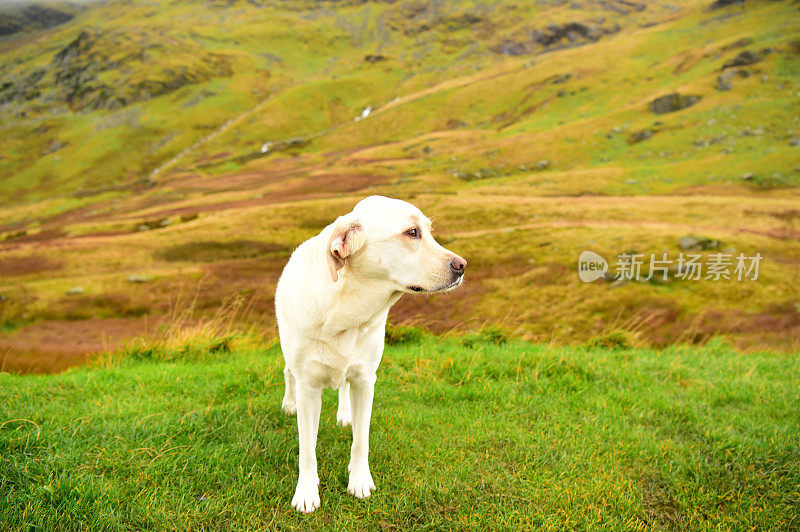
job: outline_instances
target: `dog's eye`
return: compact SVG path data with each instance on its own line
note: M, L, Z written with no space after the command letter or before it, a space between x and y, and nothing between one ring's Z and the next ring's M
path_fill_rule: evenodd
M411 228L405 232L405 235L409 236L411 238L416 239L421 237L420 233L418 229L416 228Z

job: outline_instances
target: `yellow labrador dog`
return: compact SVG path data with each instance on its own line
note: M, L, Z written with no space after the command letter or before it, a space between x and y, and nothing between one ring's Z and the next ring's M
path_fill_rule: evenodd
M369 429L377 369L382 356L386 321L390 307L405 293L437 293L452 290L461 284L467 263L464 259L439 245L431 235L431 222L419 209L407 202L380 196L373 196L360 201L350 213L340 217L319 234L300 245L293 253L278 282L275 298L280 340L285 360L285 391L282 408L289 415L297 413L299 444L299 478L291 505L303 513L313 512L320 504L316 456L315 452L323 388L338 388L337 422L344 427L352 422L353 440L350 459L348 491L359 499L367 498L376 488L368 465Z

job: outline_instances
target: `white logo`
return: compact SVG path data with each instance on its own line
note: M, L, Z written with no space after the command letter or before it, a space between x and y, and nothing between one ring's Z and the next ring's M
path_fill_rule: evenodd
M580 279L584 282L591 282L604 277L609 268L607 261L601 256L594 252L586 250L581 253L578 262L578 268Z

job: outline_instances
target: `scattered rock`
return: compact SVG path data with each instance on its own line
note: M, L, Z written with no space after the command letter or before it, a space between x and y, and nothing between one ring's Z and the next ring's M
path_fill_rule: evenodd
M742 174L743 175L739 178L746 181L751 181L755 178L755 174L751 172L749 172Z
M548 168L551 164L549 160L544 159L537 162L537 168L540 170L544 170Z
M630 137L628 141L631 145L642 141L650 139L653 135L654 131L650 129L644 129L633 132Z
M506 40L492 48L492 51L499 54L507 56L519 56L527 54L531 51L528 43L524 43L511 40Z
M743 137L748 136L759 136L764 133L764 129L765 128L761 127L754 129L749 128L751 127L747 127L741 130L740 130L738 134Z
M729 68L751 65L760 62L763 58L758 54L754 52L750 51L743 51L733 59L723 64L721 70L725 70Z
M58 139L54 139L48 147L44 152L46 154L54 153L54 152L59 150L65 145Z
M67 296L68 295L79 295L85 293L85 289L81 286L74 286L66 291Z
M130 283L146 283L152 281L154 277L140 274L132 274L126 277L126 281Z
M723 246L723 241L715 240L705 237L699 237L688 235L680 238L678 242L680 249L687 251L700 251L717 249Z
M800 137L795 137L789 141L789 145L795 147L800 145Z
M137 231L144 231L166 227L172 223L169 218L161 218L163 219L151 220L146 220L137 226Z
M282 141L270 141L266 152L261 152L260 150L254 155L258 156L262 154L268 154L274 152L306 147L311 141L303 137L295 137ZM243 156L243 158L252 158L252 156Z
M716 89L720 91L728 91L732 89L732 80L736 72L733 70L729 70L724 72L717 78Z
M672 93L656 98L650 102L650 110L655 113L660 114L677 111L691 106L698 102L701 98L699 95L682 95L678 93Z
M364 57L365 61L372 64L382 61L384 61L388 59L389 58L381 54L369 54Z

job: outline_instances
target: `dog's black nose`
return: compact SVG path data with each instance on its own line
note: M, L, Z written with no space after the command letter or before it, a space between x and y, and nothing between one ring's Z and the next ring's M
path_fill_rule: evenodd
M464 259L458 256L453 258L450 262L450 266L452 270L456 275L461 276L464 274L467 263L468 262Z

